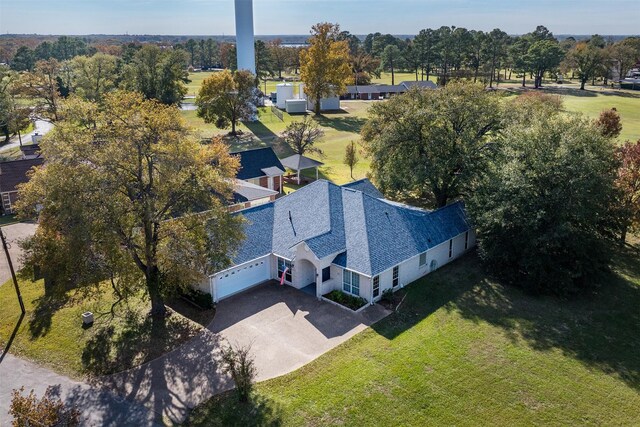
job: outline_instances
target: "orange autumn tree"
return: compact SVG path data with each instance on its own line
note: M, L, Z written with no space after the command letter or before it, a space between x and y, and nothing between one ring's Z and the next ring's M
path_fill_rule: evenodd
M300 52L300 75L305 87L306 92L314 102L314 113L320 115L321 99L331 96L344 93L347 85L352 77L348 41L338 41L340 33L340 28L338 24L320 23L312 26L311 37L309 41L309 48Z
M634 142L628 141L623 145L617 149L617 154L620 165L616 182L617 187L620 191L620 205L622 213L621 236L621 240L625 242L627 233L631 229L636 229L640 224L640 140Z

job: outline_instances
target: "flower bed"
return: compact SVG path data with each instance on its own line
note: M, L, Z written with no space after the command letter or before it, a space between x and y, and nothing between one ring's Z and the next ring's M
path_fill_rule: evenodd
M328 299L352 310L356 311L366 305L367 301L361 297L350 295L338 290L334 290L324 295L324 298Z

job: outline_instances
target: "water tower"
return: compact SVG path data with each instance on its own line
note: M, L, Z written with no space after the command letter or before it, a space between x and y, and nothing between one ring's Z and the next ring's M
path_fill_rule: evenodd
M237 61L237 69L250 71L254 75L256 74L254 37L253 12L253 0L235 0L236 43Z

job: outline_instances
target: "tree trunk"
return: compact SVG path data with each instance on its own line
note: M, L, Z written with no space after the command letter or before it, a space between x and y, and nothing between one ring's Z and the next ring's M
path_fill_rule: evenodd
M391 68L392 80L392 85L395 85L395 81L394 68L392 64Z
M436 200L436 208L439 208L444 207L447 205L448 197L447 192L442 190L433 190Z
M526 74L523 74L522 83L522 87L526 87Z
M320 115L321 111L321 101L319 96L316 96L314 111L315 115Z
M231 135L235 136L237 135L236 130L236 120L234 119L232 119L232 126Z
M585 90L585 85L586 81L585 79L581 79L581 83L580 90Z
M151 309L150 313L152 317L165 317L167 312L160 290L160 272L157 266L148 266L145 275L147 288L151 302Z

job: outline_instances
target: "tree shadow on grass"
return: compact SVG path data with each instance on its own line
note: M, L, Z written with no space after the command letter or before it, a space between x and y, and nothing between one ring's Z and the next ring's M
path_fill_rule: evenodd
M65 306L69 300L69 296L65 293L49 292L45 288L45 294L33 301L33 311L29 319L29 329L32 339L36 339L45 336L51 328L53 315L59 310Z
M408 330L438 310L443 307L452 307L456 300L480 282L482 273L479 269L476 255L473 251L451 264L412 283L403 289L407 294L395 312L372 326L375 331L386 338L392 340L402 333Z
M252 395L249 402L243 403L238 401L235 393L230 391L213 397L204 405L192 413L184 425L188 427L211 426L237 426L256 427L271 426L276 427L282 425L282 409L273 401L265 397L255 394Z
M631 280L640 277L640 261L637 256L626 251L616 251L614 270L603 278L599 289L568 300L547 296L530 296L519 289L486 279L474 284L472 289L461 295L448 308L458 310L465 318L478 322L483 321L502 328L506 336L514 342L524 341L537 351L560 350L566 355L608 374L616 375L633 388L640 389L640 303L640 286Z
M330 117L322 115L320 116L314 116L315 119L322 127L331 128L342 132L359 133L366 122L366 119L359 117L352 116L338 117Z
M154 359L175 348L197 335L200 330L195 324L178 316L171 316L163 321L154 321L151 317L135 312L127 312L122 320L118 319L95 325L93 337L89 339L82 353L82 364L85 371L92 376L107 375L129 369Z
M254 121L244 121L243 124L258 138L265 144L270 145L277 139L278 135L275 133L262 122L258 120Z
M95 383L117 394L122 400L144 406L156 414L156 421L162 423L169 419L173 424L182 422L190 409L202 403L214 395L233 388L233 382L221 367L220 358L221 343L218 335L206 330L175 350L139 367L108 376L95 379ZM157 324L155 334L166 334L162 330L163 326Z
M631 387L640 390L640 286L640 259L636 250L615 249L613 271L603 277L600 288L569 300L551 296L532 296L513 286L503 284L487 275L476 254L470 254L407 287L407 298L398 311L371 327L389 339L393 339L441 308L459 313L465 318L475 322L484 322L502 328L506 337L516 343L524 342L537 351L559 350L569 357L579 360L584 364L620 378Z

